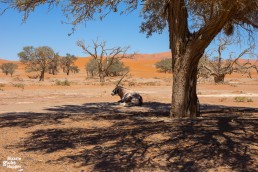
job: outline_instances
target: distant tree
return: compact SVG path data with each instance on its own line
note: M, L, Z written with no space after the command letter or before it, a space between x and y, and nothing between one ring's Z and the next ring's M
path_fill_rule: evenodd
M35 48L32 46L27 46L25 47L24 47L22 52L18 53L19 58L20 56L20 61L24 64L26 65L26 71L29 72L40 72L40 76L39 81L44 81L45 71L46 73L55 55L53 49L47 46L44 46Z
M78 66L71 66L70 71L75 74L75 73L79 73L80 69L79 70Z
M125 58L129 58L134 56L134 54L132 55L127 55L126 52L128 51L129 47L123 47L125 48L118 47L110 48L106 48L106 42L104 41L100 43L97 42L99 41L93 41L93 47L87 46L89 47L86 47L84 42L82 41L78 41L77 44L80 47L96 61L91 63L93 64L95 63L97 64L98 72L97 70L100 80L100 82L105 82L105 78L109 72L110 69L113 64L118 60ZM86 69L87 71L87 67L86 65Z
M207 70L205 66L208 65L209 65L210 61L210 60L207 55L203 55L203 56L200 60L198 66L198 73L197 77L198 79L201 78L206 78L206 79L210 77L210 74Z
M123 62L120 61L120 59L114 59L113 63L105 73L105 76L112 76L110 77L116 76L120 76L124 74L124 73L129 71L129 67L125 66ZM85 66L86 71L88 76L90 75L92 77L96 75L98 75L98 65L97 60L93 59L90 59L88 63ZM108 62L104 62L105 65L109 65L111 61L112 60L108 60Z
M60 63L62 70L63 68L63 72L64 72L68 75L69 75L71 70L73 69L73 70L77 68L78 69L77 65L76 67L74 64L77 59L77 57L75 57L75 56L68 53L67 52L66 56L61 58L60 62L61 64ZM76 73L80 72L79 71L79 70L76 70L79 72L75 72Z
M214 82L217 83L223 83L224 81L225 76L228 75L232 74L234 72L245 74L247 73L251 78L251 70L254 69L258 70L258 66L256 64L252 64L248 61L245 63L240 63L237 61L245 55L249 55L249 57L253 55L251 51L253 47L250 47L241 52L240 54L236 56L235 57L233 53L230 53L230 57L228 59L224 57L222 57L223 51L225 51L227 47L235 42L231 39L219 38L219 44L217 50L212 52L210 55L207 55L203 56L199 62L198 69L198 75L204 77L213 76L214 78ZM215 54L217 55L211 60L208 58Z
M7 75L10 74L12 78L12 76L13 74L18 67L18 65L13 63L5 63L0 66L0 68L3 70L1 71Z
M164 58L166 59L162 59L162 60L155 63L155 67L157 68L159 72L164 73L172 73L172 58Z
M96 59L92 58L86 63L85 67L87 74L87 76L91 76L92 77L98 74L98 64Z
M58 53L55 53L55 54L52 60L49 65L48 70L49 68L49 74L55 75L59 72L58 68L60 64L60 58L61 58Z
M114 59L113 63L110 67L106 72L106 76L121 76L125 73L129 71L129 67L125 66L123 62L119 59ZM108 59L108 62L106 64L108 65L111 61L111 59Z

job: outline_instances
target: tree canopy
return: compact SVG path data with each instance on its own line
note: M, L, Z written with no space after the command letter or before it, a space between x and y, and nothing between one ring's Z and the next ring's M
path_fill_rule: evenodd
M191 23L189 30L195 31L199 29L199 36L211 24L218 22L217 19L220 18L225 20L226 24L223 26L225 33L230 34L234 31L235 26L240 26L246 29L253 27L258 28L258 5L257 0L239 0L235 1L221 0L163 0L159 1L153 0L112 0L90 1L73 0L71 1L49 0L39 0L35 1L31 0L20 0L12 1L0 0L0 3L7 5L1 10L4 11L9 8L13 8L24 14L24 21L28 18L29 14L35 10L37 6L47 4L51 8L60 5L70 24L75 26L80 23L91 20L102 19L111 12L120 12L121 14L128 13L138 8L141 8L141 16L144 18L141 26L141 31L146 32L148 36L155 32L162 32L167 25L167 22L169 6L175 7L179 2L184 8L183 12L187 12L186 14L192 22L185 21L183 22Z
M55 56L53 49L47 46L43 46L34 48L33 46L27 46L22 49L24 50L19 53L18 54L19 57L21 62L26 65L26 70L29 72L40 72L40 81L44 81L44 75L46 71L47 71L52 61Z
M12 76L13 74L18 67L18 65L13 63L2 63L4 64L0 65L0 69L2 69L2 72L6 74L6 75L10 74L12 78Z
M113 71L114 69L114 64L120 60L124 58L130 58L134 56L136 54L127 54L129 47L119 47L107 48L106 41L98 42L98 40L94 41L92 46L86 46L84 42L80 40L81 41L77 41L77 45L82 48L85 53L90 55L95 61L90 62L89 65L96 65L97 67L97 72L99 76L100 80L100 82L105 82L105 77L109 75L112 69ZM91 72L92 75L94 72L93 70L89 68ZM86 65L86 69L87 71L87 67Z
M166 59L162 59L162 60L155 63L155 67L157 68L159 72L170 73L172 72L172 58L164 58Z
M60 60L60 65L64 72L68 75L70 74L70 70L71 71L75 73L78 73L79 71L78 66L75 66L74 62L75 64L75 62L78 58L73 55L72 55L68 53L67 52L66 56L62 57Z

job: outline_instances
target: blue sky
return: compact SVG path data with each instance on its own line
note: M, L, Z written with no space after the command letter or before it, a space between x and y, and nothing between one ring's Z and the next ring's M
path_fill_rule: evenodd
M66 19L59 8L54 8L50 12L46 6L41 6L31 13L26 23L22 23L22 14L20 14L16 11L12 10L8 10L7 12L0 16L0 58L11 60L19 60L17 54L21 51L24 46L32 46L36 47L41 46L49 46L61 55L65 55L67 53L77 56L88 56L76 45L76 41L80 40L84 40L87 45L91 45L93 40L106 41L109 48L119 46L123 47L127 46L131 46L129 53L135 52L147 54L171 51L169 49L168 31L165 29L162 34L155 34L147 39L145 34L139 32L142 20L139 16L139 11L135 11L127 15L121 15L118 13L111 13L103 20L89 21L86 25L84 24L79 25L76 31L70 36L67 35L72 31L72 26L68 24L62 24L62 21L66 21ZM227 57L227 53L233 51L240 53L247 45L247 35L243 33L242 45L233 45L226 51L224 56ZM213 48L215 44L213 42L209 48ZM257 49L256 52L258 54Z
M87 56L76 44L76 40L84 40L87 45L91 45L92 40L107 41L107 47L111 47L122 46L120 47L131 46L129 53L135 52L140 53L156 53L169 51L168 31L164 30L163 34L155 34L147 39L145 34L138 32L140 31L139 27L142 20L139 17L139 13L136 11L127 15L121 15L118 13L113 13L109 15L102 21L99 20L87 22L86 26L83 24L78 26L78 28L71 37L67 35L71 32L72 26L68 24L62 24L62 21L67 21L60 9L53 9L50 11L44 6L38 8L32 13L30 15L26 22L27 23L22 23L22 16L23 15L13 10L9 10L0 17L0 26L1 30L0 35L0 58L11 60L19 60L17 54L21 51L24 46L49 46L61 55L68 53L78 56Z

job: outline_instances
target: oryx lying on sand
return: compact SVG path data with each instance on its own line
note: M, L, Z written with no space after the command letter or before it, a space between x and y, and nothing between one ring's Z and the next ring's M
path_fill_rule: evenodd
M124 105L135 106L141 106L143 104L143 100L141 95L131 90L125 88L121 86L119 86L119 84L124 77L127 73L120 79L120 80L113 91L112 91L111 95L113 96L117 94L120 96L121 100L117 102L123 103Z

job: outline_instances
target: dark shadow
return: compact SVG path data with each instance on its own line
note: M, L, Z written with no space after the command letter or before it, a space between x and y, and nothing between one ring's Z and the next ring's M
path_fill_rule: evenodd
M223 106L205 105L201 107L203 113L200 118L192 119L168 119L170 105L156 102L150 102L141 107L122 107L114 103L90 103L79 106L73 105L68 105L50 108L48 109L49 113L39 113L5 114L0 119L0 127L29 127L42 124L49 125L55 124L60 125L68 120L73 121L107 121L112 122L112 125L105 127L98 126L89 128L80 126L74 127L60 127L36 130L30 133L30 135L18 144L11 145L7 148L18 148L26 152L54 153L69 148L74 149L74 153L69 153L61 157L57 160L52 160L48 163L63 163L76 164L80 163L80 168L88 166L93 166L93 171L131 171L135 170L150 171L203 171L207 171L211 169L226 171L238 171L253 172L257 171L258 141L257 129L258 123L258 109L254 108L236 108ZM76 153L76 149L86 148L82 151Z
M222 114L225 114L226 116L231 115L241 115L246 114L247 116L254 113L258 113L258 108L244 107L234 107L230 106L216 105L203 104L200 109L201 110L201 114L211 114L215 115L222 116Z
M70 116L72 115L60 113L41 113L27 112L24 112L20 113L5 113L0 115L0 128L9 127L18 127L25 128L32 127L38 125L43 125L60 124L63 119L72 117Z

